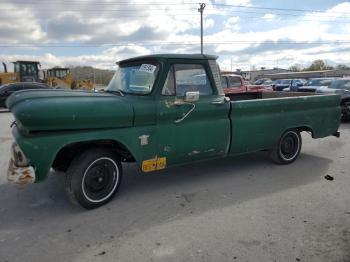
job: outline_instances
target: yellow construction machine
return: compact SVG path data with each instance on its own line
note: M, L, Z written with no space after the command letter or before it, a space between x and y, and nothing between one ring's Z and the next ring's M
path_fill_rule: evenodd
M93 82L90 80L74 80L69 68L55 67L50 69L46 70L46 74L44 82L50 86L55 88L56 87L60 88L73 89L77 89L92 90L94 86L93 87Z
M17 62L13 62L14 66L14 72L8 72L7 67L7 66L3 61L4 72L0 72L0 85L11 83L20 82L38 82L39 80L39 71L40 63L35 61L15 61Z

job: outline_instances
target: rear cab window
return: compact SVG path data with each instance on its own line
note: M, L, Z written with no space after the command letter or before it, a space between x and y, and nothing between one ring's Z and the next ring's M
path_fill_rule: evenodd
M221 82L222 88L228 88L227 77L225 76L221 76Z
M240 77L234 76L229 76L228 79L228 84L229 88L236 87L241 87L242 85Z

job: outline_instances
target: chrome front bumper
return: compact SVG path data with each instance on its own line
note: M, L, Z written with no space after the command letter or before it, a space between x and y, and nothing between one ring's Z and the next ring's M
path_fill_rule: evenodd
M8 169L7 173L7 177L8 181L15 184L22 185L30 183L34 183L36 178L35 171L33 167L29 165L28 161L26 157L20 148L16 143L13 143L12 148L11 146L12 155L10 160Z
M7 178L9 182L19 185L22 185L35 182L35 171L33 167L32 166L20 167L16 166L14 161L11 157L7 173Z

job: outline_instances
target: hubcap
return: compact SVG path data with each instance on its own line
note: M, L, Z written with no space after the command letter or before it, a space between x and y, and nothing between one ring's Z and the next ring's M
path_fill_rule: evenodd
M281 141L280 147L281 157L286 160L292 160L297 154L299 150L300 142L300 140L298 136L295 132L290 132L286 134L285 134Z
M119 178L119 174L118 167L114 160L109 158L99 158L90 164L90 165L86 170L83 177L82 183L82 187L83 193L88 200L92 202L100 202L106 200L114 191L118 183Z

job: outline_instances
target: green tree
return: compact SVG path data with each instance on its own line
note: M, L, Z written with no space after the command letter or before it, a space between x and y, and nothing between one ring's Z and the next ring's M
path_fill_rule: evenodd
M350 68L349 66L342 64L338 64L336 67L336 69L343 70L349 70Z
M298 72L303 70L303 66L300 64L295 64L293 65L288 68L289 70L294 72Z
M325 70L329 70L334 69L334 67L327 65L324 61L319 59L320 60L317 60L313 61L311 65L303 70L307 71L314 71Z

